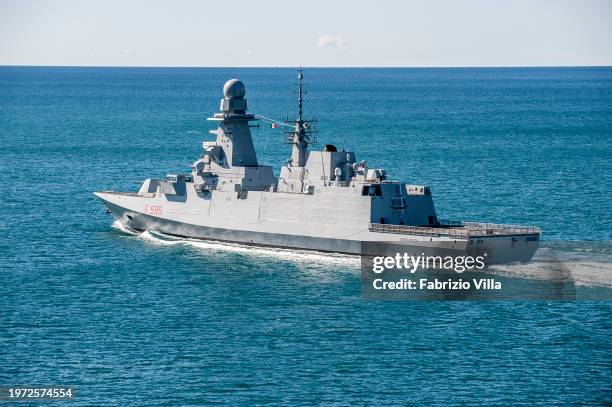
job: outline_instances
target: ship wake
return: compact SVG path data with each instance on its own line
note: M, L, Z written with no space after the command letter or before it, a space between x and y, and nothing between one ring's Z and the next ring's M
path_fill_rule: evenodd
M543 246L537 252L533 260L526 264L493 265L487 270L494 274L511 277L536 280L571 281L578 286L595 286L612 288L612 243L574 242L543 242ZM360 256L291 249L271 248L232 243L175 237L154 231L146 231L142 232L131 229L116 221L112 226L123 232L134 236L150 244L165 246L178 246L189 247L207 253L236 253L257 258L271 258L286 261L316 265L327 265L359 272Z
M587 286L612 288L612 243L608 242L542 242L542 247L539 248L531 262L524 264L497 265L489 267L491 272L498 274L527 279L566 282L572 282L577 286Z
M266 258L273 258L281 260L303 263L310 263L322 265L332 265L338 267L343 267L348 270L354 270L358 271L360 264L360 257L355 255L351 255L331 253L325 253L313 251L293 249L274 248L216 241L185 238L181 238L154 231L147 231L141 232L129 228L115 220L113 227L123 232L134 236L151 244L166 246L173 246L177 245L186 247L190 247L208 253L215 253L219 252L230 253L237 253L248 256Z

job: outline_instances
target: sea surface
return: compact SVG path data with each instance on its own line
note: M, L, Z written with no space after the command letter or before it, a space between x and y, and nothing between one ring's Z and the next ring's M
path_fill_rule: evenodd
M612 403L612 301L449 301L411 302L367 301L361 298L358 258L167 239L149 231L134 236L118 227L91 192L98 190L136 190L143 179L188 170L213 126L205 119L218 109L223 82L234 76L245 81L250 111L278 119L295 114L294 69L209 69L0 67L0 386L72 386L77 388L75 405L146 405L177 406L207 404L362 405L559 405ZM612 68L467 68L463 69L307 69L306 113L317 117L318 142L354 150L372 166L386 168L394 178L431 186L440 218L538 225L543 229L543 254L552 252L570 267L578 285L612 288ZM260 161L279 167L290 155L281 132L263 124L252 132ZM538 278L538 269L510 267L519 278Z

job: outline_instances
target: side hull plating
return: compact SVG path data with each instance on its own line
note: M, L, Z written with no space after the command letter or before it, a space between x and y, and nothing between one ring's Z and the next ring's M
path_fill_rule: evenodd
M388 253L390 247L412 255L437 255L442 251L456 255L487 255L487 264L530 261L538 247L538 241L533 241L531 235L483 237L475 240L409 236L403 236L385 233L376 233L365 230L350 237L342 238L335 236L312 236L279 232L266 232L258 230L237 229L191 223L180 220L173 220L149 214L114 203L97 193L110 210L114 218L129 228L142 231L147 230L160 232L169 235L188 238L236 243L250 245L343 253L356 255L363 254L363 242L375 242L388 246L384 252ZM137 199L150 199L133 197Z

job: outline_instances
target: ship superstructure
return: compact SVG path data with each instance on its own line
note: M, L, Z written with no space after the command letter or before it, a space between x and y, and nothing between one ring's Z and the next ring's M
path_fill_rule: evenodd
M533 227L462 222L445 223L438 220L430 187L392 180L384 169L369 167L365 161L358 161L354 152L341 150L329 143L321 150L310 150L313 134L313 120L305 120L303 114L303 72L299 70L297 79L298 107L295 121L278 122L248 112L245 86L240 80L232 79L225 84L219 112L207 119L218 123L217 129L210 132L217 137L214 142L204 142L202 156L193 163L191 173L170 174L164 179L146 179L138 192L97 192L115 218L127 227L136 230L152 230L175 236L269 246L358 254L362 252L363 242L380 242L401 245L406 251L419 254L438 248L447 248L467 253L488 253L490 263L530 260L538 246L540 229ZM288 129L285 133L291 149L289 158L276 178L273 167L259 164L251 134L251 123L258 120L271 121Z

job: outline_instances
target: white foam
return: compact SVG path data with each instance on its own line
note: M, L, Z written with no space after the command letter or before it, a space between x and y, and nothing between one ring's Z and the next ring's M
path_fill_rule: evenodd
M127 227L119 221L115 220L112 225L112 227L121 231L122 232L132 235L137 236L141 234L139 232L134 230Z
M149 243L166 246L182 245L186 246L209 253L225 252L226 253L239 253L246 256L273 258L288 261L300 263L308 262L313 264L342 266L351 270L358 270L360 265L360 257L356 255L351 255L331 253L325 253L312 251L244 245L236 243L231 243L183 238L168 235L155 231L151 231L137 232L116 221L113 226L121 231L137 237Z

